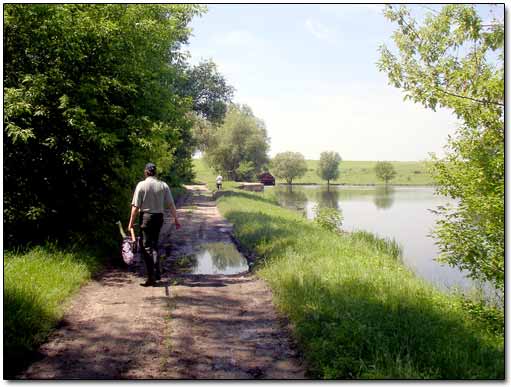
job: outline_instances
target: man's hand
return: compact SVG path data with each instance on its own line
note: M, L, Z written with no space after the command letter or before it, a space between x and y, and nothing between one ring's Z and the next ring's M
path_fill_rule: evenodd
M180 229L181 227L181 226L178 220L176 218L175 222L176 230Z

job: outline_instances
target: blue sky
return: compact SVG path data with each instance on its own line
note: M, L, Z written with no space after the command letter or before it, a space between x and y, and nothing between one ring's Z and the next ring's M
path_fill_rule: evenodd
M192 63L211 58L228 81L236 90L234 102L248 104L257 116L265 122L271 142L270 155L285 151L300 152L310 159L318 159L321 151L335 150L346 160L425 160L431 151L442 155L442 148L449 134L453 133L457 123L449 111L442 110L433 112L411 102L404 102L402 92L387 84L387 76L377 70L378 46L383 43L390 44L394 26L383 17L381 5L351 4L325 5L270 5L216 4L209 6L206 14L192 22L193 35L188 46ZM415 11L420 17L427 11L423 6L416 6Z

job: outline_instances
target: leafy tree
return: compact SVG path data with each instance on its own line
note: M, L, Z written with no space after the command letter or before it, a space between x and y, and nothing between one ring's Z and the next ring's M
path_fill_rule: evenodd
M334 180L338 178L340 173L339 169L339 165L342 160L340 156L337 152L322 152L320 156L317 172L318 176L322 179L327 181L328 187L330 180Z
M386 184L396 176L396 172L394 166L389 162L384 161L380 161L378 162L377 162L374 168L375 173L378 179L384 180L385 184Z
M295 152L284 152L276 155L273 159L271 163L272 167L272 172L276 177L285 179L287 184L292 184L293 179L303 176L307 171L307 165L304 157L301 153Z
M264 123L256 117L248 106L231 104L228 108L223 124L218 127L209 137L209 143L205 153L206 162L218 172L222 174L231 180L241 180L249 169L251 173L258 173L268 162L268 158L269 140Z
M387 72L391 84L404 90L405 97L432 109L439 107L450 108L462 123L455 135L449 138L446 148L446 157L441 159L433 155L433 172L439 193L457 199L457 206L437 209L441 216L435 232L441 252L440 259L469 271L472 277L491 281L501 290L504 285L504 47L504 20L483 21L473 5L448 5L435 14L430 13L420 25L412 16L408 8L387 6L386 17L399 25L394 37L397 47L396 55L386 46L381 47L380 69Z
M228 85L225 79L218 71L214 62L210 61L205 61L191 68L185 70L186 76L181 91L185 97L190 95L193 99L193 112L189 115L193 123L192 128L193 136L196 148L202 152L206 151L217 128L223 121L226 112L234 91L233 87Z
M203 12L197 5L127 4L7 4L4 8L4 210L5 241L7 245L51 237L66 238L71 233L86 235L97 234L97 240L104 240L105 230L112 230L111 220L126 216L126 204L146 161L155 161L170 183L177 183L190 176L193 145L188 114L193 108L193 98L177 91L186 77L182 66L184 55L179 49L187 42L190 31L187 26L193 16Z
M217 128L213 123L209 121L205 118L194 112L189 115L192 122L192 132L195 143L196 149L204 153L206 152L212 141L212 138Z
M239 166L236 170L236 174L239 180L246 181L253 181L255 178L256 173L256 169L254 163L251 161L242 161Z
M184 96L191 96L193 99L193 110L210 122L216 124L220 124L223 120L229 104L233 95L234 89L232 86L228 85L224 77L218 71L215 63L210 60L202 62L197 65L190 68L186 69L186 80L183 88Z

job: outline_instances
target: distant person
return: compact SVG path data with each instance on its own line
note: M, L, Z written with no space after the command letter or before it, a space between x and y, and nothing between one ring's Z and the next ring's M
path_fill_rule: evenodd
M221 190L222 186L223 177L220 175L218 175L216 179L216 184L217 190Z
M135 219L138 212L140 212L139 224L142 236L140 239L141 252L144 259L147 271L147 281L140 286L155 286L155 281L161 279L161 275L158 260L158 242L160 230L162 226L164 210L169 208L175 220L176 229L180 229L180 224L178 219L175 204L169 186L164 182L157 179L156 174L156 166L152 163L147 163L144 172L145 179L137 184L133 197L131 213L128 229L131 230L134 226Z

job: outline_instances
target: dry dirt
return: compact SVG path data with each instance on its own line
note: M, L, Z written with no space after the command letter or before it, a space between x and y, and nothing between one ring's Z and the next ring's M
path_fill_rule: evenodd
M271 292L264 282L249 272L233 275L189 275L177 269L176 262L182 256L191 254L203 242L220 242L231 243L231 226L220 215L213 201L203 186L188 186L190 196L178 212L183 228L166 233L173 246L164 265L166 271L157 287L143 288L138 285L144 280L136 271L109 269L98 279L86 284L73 300L60 326L40 349L42 359L32 364L20 377L24 379L292 379L304 379L304 367L293 346L285 320L275 312L271 299Z

